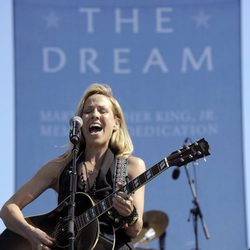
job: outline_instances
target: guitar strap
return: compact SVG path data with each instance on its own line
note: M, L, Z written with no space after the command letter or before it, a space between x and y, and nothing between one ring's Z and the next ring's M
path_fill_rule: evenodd
M123 158L117 157L116 160L115 171L114 175L114 179L113 192L114 192L119 189L118 184L119 183L123 185L125 185L127 180L128 174L128 160L127 158Z
M116 160L114 175L113 183L113 192L114 192L119 189L118 183L125 185L127 181L128 175L128 159L124 158L121 158L117 157ZM118 212L114 209L112 209L107 212L107 220L111 222L115 229L116 230L123 226L124 225L123 218L122 216L118 214Z
M128 173L128 159L126 158L118 158L117 156L116 161L114 179L113 192L114 192L119 189L118 183L120 183L123 185L127 184L129 180ZM113 215L112 212L107 214L111 215L113 216L109 217L113 219L113 225L115 229L116 230L117 230L122 227L124 227L127 223L122 216L117 213L117 212L113 210ZM131 249L131 250L135 249L133 246L132 242L130 242L130 240L126 243L128 235L127 237L123 232L122 236L120 235L121 238L119 240L119 234L116 235L118 238L116 249L121 249L119 250L126 249ZM121 239L126 240L122 243ZM117 246L121 243L120 247ZM123 247L124 242L125 244Z

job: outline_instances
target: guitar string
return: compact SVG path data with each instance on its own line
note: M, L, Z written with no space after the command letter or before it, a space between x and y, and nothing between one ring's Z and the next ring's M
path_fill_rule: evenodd
M87 221L87 224L84 220L85 225L83 227L87 226L89 224L99 217L101 215L106 212L110 209L112 204L111 200L114 193L111 194L103 200L97 203L95 206L88 209L83 213L75 218L77 219L75 220L79 220L80 216L81 217L87 218L83 215L88 213L90 216L90 220ZM67 231L68 228L66 223L61 225L58 222L57 231L56 229L53 233L55 236L59 241L63 240L68 236ZM106 201L105 207L108 207L105 209L100 213L100 211L99 211L101 204L100 206L100 202L103 202L105 199ZM91 211L87 212L87 211L92 209L92 213L94 208L95 211L93 212L99 216L94 216L94 219L93 217L90 212ZM62 228L67 230L58 230ZM98 208L99 206L99 209Z
M61 225L60 224L57 226L57 230L55 230L54 234L56 239L60 242L65 240L67 236L68 239L68 227L67 223L65 223ZM82 226L84 227L88 224L92 222L94 218L91 218L88 222L88 223L83 222L86 224ZM80 219L84 214L85 213L81 214L82 215L76 217L76 221L80 222L78 221L80 221L79 217ZM58 229L62 229L61 228L65 230L60 230ZM78 230L79 232L79 228L78 226ZM87 209L85 212L86 213ZM77 226L77 222L76 223ZM77 230L77 227L76 228Z
M168 157L170 161L175 158L176 158L176 156L186 153L191 150L191 146L194 144L190 145L189 145L185 147L180 151L182 152L176 151L174 152ZM56 230L55 234L56 238L60 238L64 239L67 235L67 234L65 230L60 231ZM157 166L157 164L155 165L151 168L149 169L152 169ZM203 155L205 155L204 152L205 154L204 150L201 151L203 151ZM97 207L98 210L97 204L96 206L93 207ZM90 221L91 221L94 219L92 218ZM141 174L144 175L145 175L145 173ZM78 216L79 218L82 216ZM202 157L201 155L200 159ZM160 173L160 172L161 171L157 172ZM140 177L141 177L142 176L137 176ZM60 226L57 227L60 228ZM96 217L97 218L100 216ZM138 178L140 179L142 178ZM128 184L130 184L129 182Z
M88 209L83 213L80 215L76 217L76 221L81 222L80 221L80 218L83 218L83 223L86 224L82 226L82 228L86 226L92 222L96 219L102 214L106 211L105 210L100 213L98 207L99 206L100 206L98 202L95 206ZM67 223L61 224L63 223L58 223L54 232L53 233L53 234L57 240L58 239L59 242L65 239L68 235L68 227ZM86 222L88 223L84 222L86 221L84 214L88 214L87 213L90 215L90 219ZM95 211L93 212L95 213L94 217L90 214L91 213L86 211L90 210L92 209L92 213L94 208ZM110 202L111 196L112 194L105 199L108 203L112 203ZM63 229L65 230L60 230ZM77 226L77 222L76 223ZM96 216L97 215L99 216ZM79 230L79 227L78 228Z

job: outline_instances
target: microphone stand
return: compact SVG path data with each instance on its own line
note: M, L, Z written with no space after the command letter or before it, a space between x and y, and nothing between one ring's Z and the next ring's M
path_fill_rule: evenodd
M72 154L73 154L72 158L72 166L69 172L70 176L70 197L68 213L68 224L69 242L69 250L74 250L75 234L74 221L75 223L75 197L77 181L76 164L78 151L79 151L78 141L76 141L73 143Z
M205 237L207 238L205 239L210 239L210 236L207 227L203 218L203 216L198 200L196 189L194 182L194 180L192 180L189 174L187 166L186 165L184 166L186 174L193 198L193 202L194 206L190 211L191 215L192 215L194 228L195 240L195 250L199 250L198 243L198 218L200 218L200 219Z
M165 244L166 232L165 230L159 238L159 249L161 250L165 250Z

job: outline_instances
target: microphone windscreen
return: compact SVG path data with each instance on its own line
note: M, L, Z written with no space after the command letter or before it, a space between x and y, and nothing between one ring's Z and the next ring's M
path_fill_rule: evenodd
M180 171L178 167L174 169L172 173L172 178L175 180L179 178L180 172Z
M81 128L83 124L82 118L78 116L74 116L74 117L70 119L70 125L72 126L75 121Z

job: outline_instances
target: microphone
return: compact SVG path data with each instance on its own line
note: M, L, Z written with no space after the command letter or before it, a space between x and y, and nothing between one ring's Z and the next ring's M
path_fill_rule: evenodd
M175 180L177 180L179 178L180 174L180 172L179 167L177 167L173 170L172 174L172 178Z
M78 116L73 116L75 117L71 118L69 123L71 128L70 129L70 134L69 136L70 140L74 145L78 143L79 142L80 134L80 130L83 124L82 118Z

